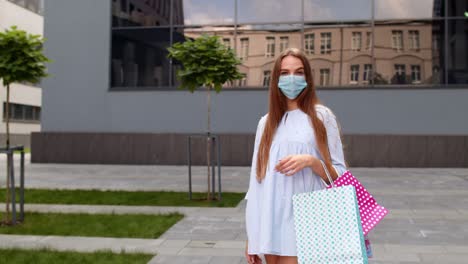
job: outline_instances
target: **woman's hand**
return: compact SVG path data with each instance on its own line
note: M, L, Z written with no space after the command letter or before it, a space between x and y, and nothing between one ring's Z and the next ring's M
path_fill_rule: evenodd
M290 155L285 157L279 161L275 167L275 171L277 171L287 176L291 176L298 172L306 167L314 167L315 164L314 164L317 159L314 157L310 155L306 154L303 154L299 155Z
M257 255L249 255L248 252L248 242L246 243L245 256L246 258L248 263L251 264L262 264L262 259Z

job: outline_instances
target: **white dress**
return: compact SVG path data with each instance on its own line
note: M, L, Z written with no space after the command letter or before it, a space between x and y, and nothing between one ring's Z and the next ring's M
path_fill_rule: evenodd
M248 254L271 254L285 256L297 256L292 204L292 196L297 193L309 192L325 188L325 182L308 167L291 176L286 176L274 170L275 165L284 157L295 154L309 154L323 160L319 153L310 119L302 110L296 109L285 113L278 127L273 139L265 178L259 184L256 179L256 162L258 149L267 117L267 114L261 118L257 126L250 178L249 188L245 197L247 201L246 210L246 228L248 240ZM343 174L346 170L341 140L335 116L328 108L322 105L316 105L317 116L323 121L327 131L328 143L333 165L339 176Z

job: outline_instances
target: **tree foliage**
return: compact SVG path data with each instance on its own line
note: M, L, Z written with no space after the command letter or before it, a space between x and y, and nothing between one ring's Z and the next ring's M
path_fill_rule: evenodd
M220 92L224 83L244 78L244 74L240 73L237 67L241 62L236 56L232 49L226 47L222 44L217 36L202 35L202 36L193 40L188 38L185 42L173 44L169 49L169 53L168 57L176 60L182 64L183 68L177 71L177 76L181 82L180 88L184 88L193 92L199 87L204 86L214 88L216 92Z

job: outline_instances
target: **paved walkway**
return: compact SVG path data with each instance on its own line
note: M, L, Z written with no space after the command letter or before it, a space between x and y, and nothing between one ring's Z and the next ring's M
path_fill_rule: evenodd
M389 209L390 213L370 235L375 255L371 263L467 263L468 255L468 169L443 169L351 168L353 172L376 198L379 202ZM0 247L13 246L29 248L45 246L61 250L70 249L81 251L90 251L98 249L109 249L115 251L158 253L149 263L244 263L243 254L246 239L244 218L245 202L241 202L237 208L152 207L148 206L120 206L40 205L26 204L26 210L45 212L132 213L153 213L175 211L183 212L187 216L171 228L158 239L126 239L38 236L20 236L0 235ZM186 167L160 166L86 165L58 164L26 164L26 187L31 188L39 188L97 189L103 186L107 189L150 190L187 190L187 176ZM223 171L223 186L226 191L246 191L249 167L225 167ZM197 166L194 170L194 180L198 190L203 191L205 180L204 176L205 168ZM5 170L3 162L0 166L0 171Z

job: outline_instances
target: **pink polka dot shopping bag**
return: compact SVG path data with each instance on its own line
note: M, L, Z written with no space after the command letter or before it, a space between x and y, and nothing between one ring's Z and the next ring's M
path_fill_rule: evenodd
M377 203L375 199L351 173L350 171L346 171L346 172L333 182L337 186L346 186L351 185L355 187L357 198L358 205L362 227L364 235L366 235L387 215L388 211L387 209ZM332 188L329 185L328 188Z

